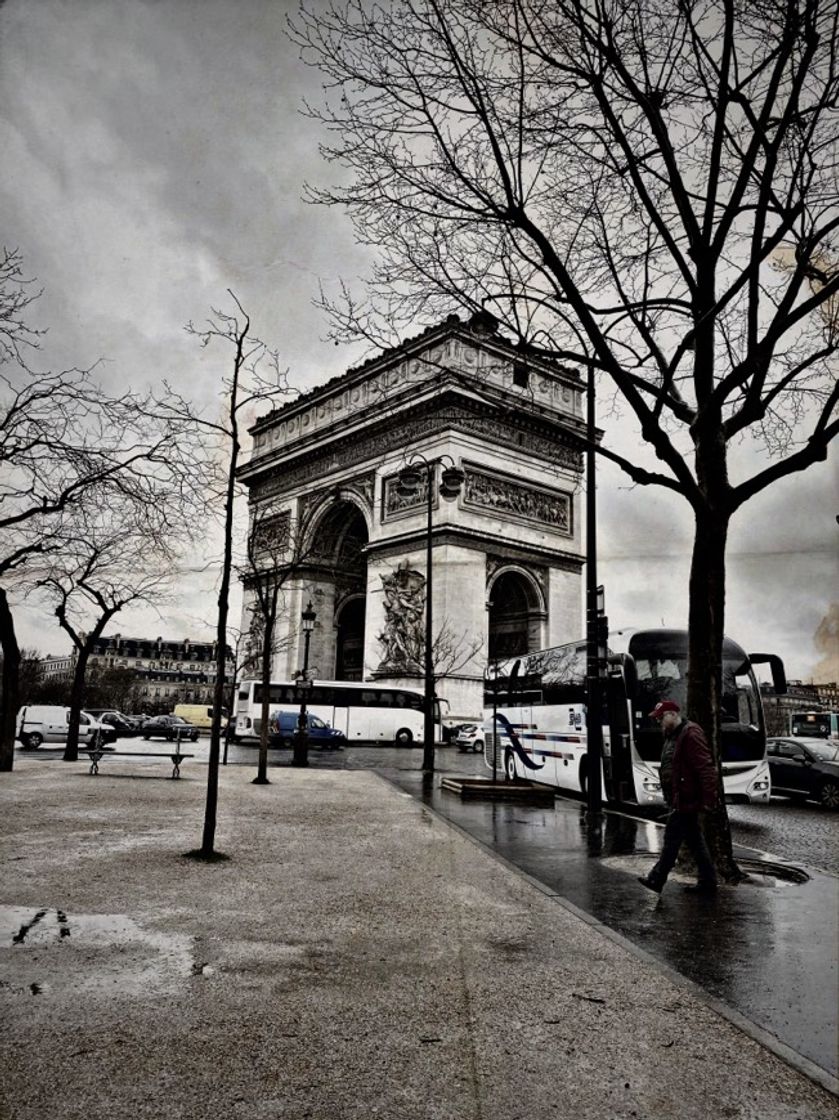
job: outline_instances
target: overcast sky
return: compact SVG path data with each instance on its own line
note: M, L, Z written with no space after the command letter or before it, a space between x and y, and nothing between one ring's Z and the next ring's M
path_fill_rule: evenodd
M42 362L53 367L84 366L104 358L104 376L111 386L188 378L198 394L213 395L221 368L182 331L187 320L199 321L232 288L251 315L255 333L278 348L296 386L309 387L353 365L359 354L324 342L326 324L312 304L320 282L333 288L341 276L353 279L364 272L366 259L344 214L300 202L303 181L327 182L335 171L320 161L314 129L297 112L302 96L318 97L319 77L300 65L283 32L286 15L297 6L284 0L7 0L0 4L0 241L19 250L44 289L37 324L50 327ZM752 650L781 653L791 678L839 680L836 451L829 462L781 483L740 510L730 540L727 632ZM683 501L660 490L631 488L616 470L604 469L599 479L601 571L610 619L615 626L684 625L692 524ZM192 576L162 616L123 615L112 630L202 640L213 636L206 581ZM55 654L69 648L63 634L29 608L18 613L21 644Z

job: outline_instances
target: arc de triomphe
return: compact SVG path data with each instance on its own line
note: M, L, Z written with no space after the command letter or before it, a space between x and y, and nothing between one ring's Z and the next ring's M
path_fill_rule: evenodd
M582 568L580 481L583 385L577 372L546 361L527 359L499 334L490 315L476 315L467 324L455 316L262 417L252 428L253 453L239 475L249 489L251 526L284 546L295 570L282 589L282 607L274 635L273 679L292 679L302 665L301 613L310 598L318 615L310 646L310 665L319 679L379 680L421 687L427 532L427 489L407 498L397 488L397 475L415 451L434 466L432 521L432 617L438 694L448 700L450 716L465 720L481 714L484 671L489 660L578 639L581 630ZM458 498L446 500L439 495L440 470L452 460L466 475ZM260 627L246 579L244 626L258 645Z

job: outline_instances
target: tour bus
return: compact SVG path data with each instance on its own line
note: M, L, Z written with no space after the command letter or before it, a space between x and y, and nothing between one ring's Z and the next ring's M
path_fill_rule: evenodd
M301 687L300 682L271 682L269 696L271 715L280 710L298 711L304 698L308 710L345 736L348 745L386 744L407 747L423 739L424 715L424 697L421 690L362 682L314 680ZM262 684L255 680L245 680L240 683L237 698L235 736L241 742L258 739L261 731ZM441 731L440 706L446 701L435 701L435 738L439 738Z
M807 712L793 712L790 717L790 734L795 737L804 737L823 738L833 740L839 739L839 712L833 711L805 711Z
M586 642L576 642L501 662L488 681L485 699L485 761L490 768L503 768L510 779L524 778L582 794L587 789L586 682ZM608 667L603 682L603 788L605 800L652 807L663 803L659 774L662 737L658 724L647 715L661 699L672 699L686 709L688 634L686 630L648 629L610 633ZM728 801L769 801L770 779L766 755L766 733L760 691L752 665L769 663L776 692L787 691L783 663L773 654L747 654L733 639L723 639L723 685L721 739L724 792Z

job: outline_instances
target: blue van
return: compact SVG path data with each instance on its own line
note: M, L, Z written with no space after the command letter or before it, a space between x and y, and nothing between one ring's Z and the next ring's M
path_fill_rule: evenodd
M271 745L289 748L293 746L293 737L297 728L300 710L277 710L271 713L269 721L269 741ZM343 732L334 729L318 716L308 712L307 716L308 724L308 738L310 746L328 750L343 749L346 743L346 738Z

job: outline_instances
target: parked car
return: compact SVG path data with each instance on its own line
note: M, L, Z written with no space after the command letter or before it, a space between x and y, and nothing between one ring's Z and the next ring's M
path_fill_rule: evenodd
M179 740L196 742L199 736L199 729L180 717L172 715L161 715L148 718L143 724L141 732L143 739L147 740L151 738L164 738L170 741Z
M20 709L17 719L15 736L21 743L24 750L37 749L44 743L66 742L70 719L70 708L65 706L43 705L26 705ZM84 746L94 746L114 741L117 736L113 729L101 723L90 714L82 710L79 717L79 743Z
M485 740L483 726L476 724L465 724L458 727L455 737L454 742L460 752L465 753L471 750L479 753L483 751Z
M86 711L101 723L113 729L116 737L130 737L139 734L140 727L134 720L117 710L97 709L86 709Z
M279 710L271 713L269 720L269 741L273 746L292 747L300 712ZM346 737L342 732L334 729L319 717L307 712L309 745L326 749L342 749L346 744Z
M772 793L795 799L819 801L826 808L839 810L839 746L823 739L794 737L772 737L767 740L767 759L770 770Z

